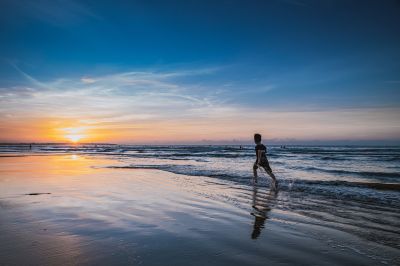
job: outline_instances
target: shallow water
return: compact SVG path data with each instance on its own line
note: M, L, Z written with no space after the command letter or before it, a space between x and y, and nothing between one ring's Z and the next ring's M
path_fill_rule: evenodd
M271 201L273 206L274 220L284 212L284 222L294 223L309 218L312 225L354 235L366 243L379 244L398 250L400 249L400 215L398 211L400 204L400 147L306 147L296 146L284 149L277 147L269 147L268 154L271 166L280 182L280 190L278 198L271 196L268 191L269 179L265 174L259 174L262 178L260 183L262 202ZM210 200L228 204L218 208L219 211L230 206L239 207L235 211L245 210L247 218L249 213L248 209L254 199L254 189L251 177L254 158L253 146L246 146L241 149L237 146L139 146L117 145L80 145L74 146L52 145L35 145L32 150L25 146L1 146L1 156L11 156L64 154L93 156L111 159L104 163L91 165L93 169L105 169L119 171L136 171L141 168L155 169L189 176L186 189L190 191L197 176L202 185L209 184L218 188L211 193L209 189L202 191L197 188L192 191ZM260 206L250 211L254 220L254 230L248 236L256 236L258 229L262 235L263 222L268 215L270 206ZM192 230L201 235L202 230L200 225ZM193 205L176 201L177 206ZM358 250L357 243L348 247ZM75 174L63 169L67 175ZM179 181L185 186L184 178ZM97 199L93 194L91 200ZM144 226L150 224L145 220ZM149 218L155 215L149 213ZM209 215L204 215L209 220Z

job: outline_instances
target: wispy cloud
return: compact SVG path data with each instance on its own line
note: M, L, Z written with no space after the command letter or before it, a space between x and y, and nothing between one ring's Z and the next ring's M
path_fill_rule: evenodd
M94 19L98 20L102 18L97 14L88 6L80 2L72 0L55 0L33 1L26 0L16 1L5 0L5 4L11 7L12 10L17 11L22 15L29 18L42 21L58 27L65 27L80 23L88 19Z
M92 78L88 77L83 77L82 76L81 81L86 84L90 84L96 82L96 80Z
M47 85L47 84L41 82L36 79L23 71L14 63L13 62L9 62L10 65L20 74L28 81L29 81L31 85L39 89L41 88L48 89L50 88Z
M129 71L105 75L83 74L75 77L63 78L42 82L16 68L28 82L27 86L0 88L0 118L3 125L1 129L13 136L11 127L19 128L25 134L26 126L43 119L51 121L53 127L62 128L78 128L108 132L105 136L113 134L111 141L129 141L133 135L138 139L198 139L242 138L251 135L253 131L266 132L268 137L311 139L325 138L336 139L342 137L356 135L361 138L394 137L399 131L398 108L355 108L339 109L298 107L250 106L237 101L246 94L269 93L276 86L259 83L249 84L243 89L243 83L221 81L219 86L214 82L203 82L212 76L219 75L221 70L217 68L207 68L181 71L177 70L167 71L163 70ZM69 121L67 126L60 121Z
M133 71L101 76L84 76L74 79L68 79L64 78L46 82L41 82L14 66L29 83L29 87L21 88L4 88L0 89L0 95L5 111L24 114L27 110L23 106L30 109L30 114L81 118L86 115L95 116L101 115L114 118L118 120L122 117L126 119L139 118L162 118L169 117L173 118L187 116L191 111L200 108L210 108L214 105L218 105L218 101L212 97L212 91L198 89L189 85L182 85L176 79L180 77L185 77L207 73L214 70L206 69L187 71L162 72L148 71Z

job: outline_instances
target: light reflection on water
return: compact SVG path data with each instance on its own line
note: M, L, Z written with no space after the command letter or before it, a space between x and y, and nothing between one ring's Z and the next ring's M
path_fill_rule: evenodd
M32 217L40 221L53 224L56 231L66 231L70 234L88 237L112 237L129 232L137 236L151 236L167 234L171 237L193 238L209 238L211 234L220 237L216 242L224 246L221 242L228 230L236 233L228 237L232 242L244 239L260 241L266 246L271 245L263 242L277 231L277 222L286 224L307 223L308 219L312 219L312 223L352 233L370 241L396 247L399 237L397 230L399 222L395 201L385 205L380 203L351 200L346 196L333 198L327 193L323 183L307 185L303 190L286 188L284 182L279 194L271 193L265 180L258 186L253 186L249 175L245 171L251 172L252 157L240 158L207 158L203 161L195 158L186 158L181 160L159 157L128 157L119 155L105 156L89 156L81 153L58 156L1 157L0 197L3 204L16 204L30 216L18 218L22 221L29 222ZM292 187L297 187L297 179L303 180L302 171L297 171L295 165L288 170L282 170L278 163L276 168L277 176L293 182ZM162 171L147 171L139 168L144 165L170 166L166 170L173 172L195 173L207 170L211 177L204 176L200 177L173 174ZM344 187L348 194L365 193L369 198L373 197L373 192L357 187ZM386 195L398 195L396 191L382 191ZM271 158L271 165L285 159ZM52 193L27 197L28 193ZM288 177L283 174L293 170L293 176ZM298 164L305 161L297 159L290 162ZM316 177L310 174L309 178L314 181ZM120 169L110 167L129 167ZM263 256L255 251L256 256ZM234 178L229 178L231 172ZM349 177L353 180L359 177Z

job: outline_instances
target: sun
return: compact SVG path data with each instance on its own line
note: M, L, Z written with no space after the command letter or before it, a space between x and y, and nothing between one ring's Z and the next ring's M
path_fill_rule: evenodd
M83 137L84 139L84 136L79 134L68 134L70 135L65 135L66 138L72 142L75 143L79 142Z
M86 137L85 133L84 135L85 128L81 127L72 127L68 128L63 128L62 130L65 132L64 137L66 139L73 143L77 143L82 139Z

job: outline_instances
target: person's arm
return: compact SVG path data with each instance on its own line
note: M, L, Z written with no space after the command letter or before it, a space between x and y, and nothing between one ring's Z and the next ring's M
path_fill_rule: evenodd
M260 159L261 160L263 150L259 149L258 151L257 149L257 158L256 163L259 164L261 163Z
M255 166L258 162L258 150L259 149L255 148L256 160L254 163Z

